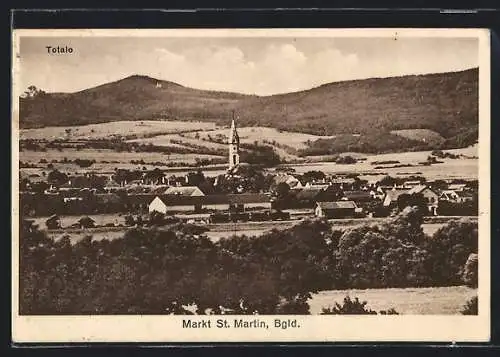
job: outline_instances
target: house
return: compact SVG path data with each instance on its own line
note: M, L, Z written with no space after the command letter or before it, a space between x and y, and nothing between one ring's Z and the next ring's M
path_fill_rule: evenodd
M408 193L410 194L421 194L426 200L429 206L430 205L437 205L439 197L437 193L432 190L426 185L421 185L413 187Z
M304 187L301 181L294 176L289 174L278 174L274 179L275 184L277 185L281 183L286 183L290 188L291 189L300 189Z
M369 202L373 200L373 197L370 191L364 191L358 190L360 191L344 191L341 200L349 201L353 201L357 203L357 204L362 203Z
M459 197L459 202L466 202L473 201L475 198L473 193L465 191L458 191L456 192Z
M332 177L330 181L330 185L332 185L341 189L345 190L349 190L353 188L353 187L356 183L356 179L348 177Z
M341 218L354 217L357 209L356 203L352 201L338 201L334 202L316 202L315 215L318 217L330 219L333 218Z
M201 196L166 195L156 196L150 203L148 208L149 212L155 211L166 214L168 212L199 212L203 210L216 210L225 211L229 210L238 211L242 211L256 209L271 209L271 201L269 195L261 194L248 193L244 194L213 195Z
M410 188L410 189L417 186L421 185L421 181L417 180L413 180L409 181L405 181L403 184L403 188Z
M205 196L194 196L172 195L163 195L159 196L156 196L151 202L148 207L148 211L151 212L155 211L166 214L168 212L197 212L201 211L203 203L202 198Z
M328 188L330 185L329 183L319 182L307 182L305 186L303 187L306 189L319 189L323 190Z
M145 194L135 194L133 195L127 195L124 199L123 201L125 205L125 209L129 211L129 212L134 211L144 211L148 209L150 203L156 196L157 195Z
M444 201L446 201L456 203L461 203L471 201L474 199L473 195L469 193L464 191L445 190L443 191L442 191L439 197L439 200Z
M448 190L452 190L456 192L463 191L466 189L467 185L468 184L462 183L464 184L452 184L448 185Z
M314 188L306 189L295 190L290 192L290 196L292 197L292 201L293 208L314 208L316 203L316 202L320 200L320 194L324 192L324 189Z
M390 190L386 190L383 202L383 206L386 207L392 207L396 205L399 197L400 196L404 194L409 194L410 189L398 189L394 188Z
M167 206L162 200L160 197L156 196L151 202L148 207L149 214L150 213L155 212L166 214L167 210Z
M436 215L438 206L439 196L436 192L432 190L426 185L420 185L412 188L409 192L409 194L421 194L424 198L426 200L429 211L432 215Z
M205 194L196 186L178 186L174 187L170 187L165 190L163 194L166 195L174 195L189 196L193 197L194 196L205 196Z

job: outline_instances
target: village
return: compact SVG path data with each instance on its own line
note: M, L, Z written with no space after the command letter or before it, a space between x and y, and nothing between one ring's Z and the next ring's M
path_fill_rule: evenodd
M23 79L19 84L19 108L13 115L18 143L14 155L13 256L18 274L15 280L19 315L196 315L198 320L210 315L291 315L477 315L482 299L478 266L481 254L479 234L489 213L481 202L488 198L482 180L488 142L479 142L479 70L476 39L463 39L379 38L256 36L203 37L150 38L76 37L70 42L42 43L40 38L24 39L21 51ZM456 68L456 50L447 50L449 62L436 67L432 57L446 45L470 48L471 60ZM50 44L74 49L72 64L45 52ZM95 50L100 48L116 59L109 68ZM61 75L49 83L41 68ZM393 58L404 59L405 69L390 65ZM341 52L352 66L337 62ZM413 64L420 61L426 68L417 69ZM91 57L95 65L84 69ZM429 51L415 51L417 45Z
M236 122L233 117L228 138L228 168L226 173L215 177L206 176L202 167L183 175L170 175L159 169L136 171L118 168L113 174L87 173L79 175L53 170L45 177L37 180L20 179L20 207L24 218L46 217L44 224L48 230L62 229L139 226L148 223L152 215L156 215L155 222L164 222L157 216L198 224L213 224L247 222L274 222L299 220L307 218L345 219L378 218L393 215L410 205L420 207L425 216L477 216L477 201L478 181L457 179L428 181L422 176L396 177L386 176L376 181L361 180L356 173L332 174L312 170L298 175L293 169L279 168L267 170L240 161L240 142ZM90 215L112 215L113 219L98 223ZM62 224L60 218L62 214L76 218L70 223Z

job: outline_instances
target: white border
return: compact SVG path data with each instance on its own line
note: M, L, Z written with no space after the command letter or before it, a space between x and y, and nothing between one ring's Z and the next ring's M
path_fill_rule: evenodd
M13 206L12 230L13 234L12 255L13 266L12 287L12 340L17 343L28 342L166 342L331 342L342 341L349 342L396 341L447 342L488 342L490 337L490 44L489 31L481 29L279 29L155 30L140 29L128 30L113 30L94 29L90 30L13 30L13 82L12 99L13 107L12 130L12 176L13 188L11 198ZM181 329L183 316L18 316L18 228L18 178L19 153L18 96L20 92L18 87L19 69L18 57L19 51L19 38L24 37L94 37L165 37L320 37L406 37L479 38L479 74L479 178L480 213L479 218L479 316L334 316L277 316L276 318L297 318L301 329L215 329ZM216 320L224 316L198 316L189 318ZM260 320L273 324L274 316L258 316ZM251 321L255 316L241 316L246 320ZM238 317L230 315L229 321Z

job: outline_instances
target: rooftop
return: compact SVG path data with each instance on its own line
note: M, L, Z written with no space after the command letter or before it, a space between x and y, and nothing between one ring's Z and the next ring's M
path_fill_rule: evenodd
M356 209L357 207L354 201L336 201L334 202L317 202L318 206L322 209L326 210L339 209Z

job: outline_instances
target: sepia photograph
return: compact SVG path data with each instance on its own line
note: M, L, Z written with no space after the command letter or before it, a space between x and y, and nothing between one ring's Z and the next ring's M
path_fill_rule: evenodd
M490 301L489 152L489 36L486 30L444 29L392 29L138 30L15 30L13 36L12 147L13 340L20 342L137 342L476 341L489 340Z

